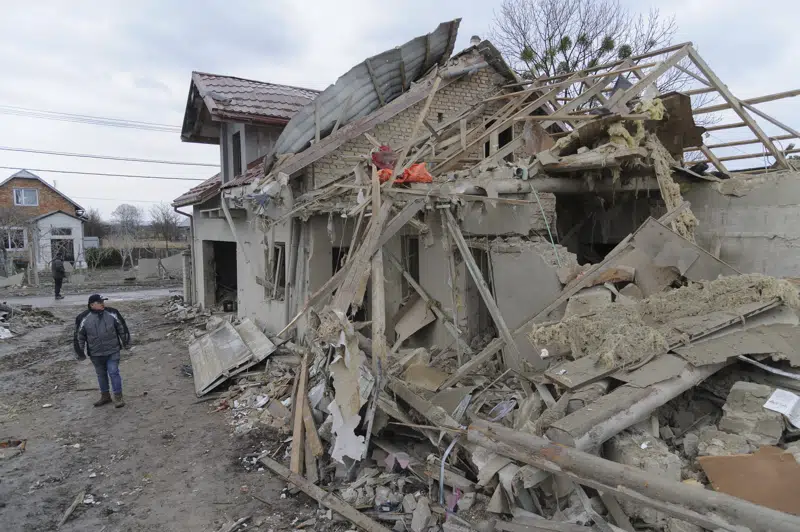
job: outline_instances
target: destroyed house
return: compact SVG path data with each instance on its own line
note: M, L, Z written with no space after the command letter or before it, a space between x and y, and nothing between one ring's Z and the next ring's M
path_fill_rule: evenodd
M509 70L492 44L476 38L467 49L452 55L458 20L355 66L290 118L264 157L232 183L210 181L193 190L193 238L193 294L205 305L226 280L206 250L209 236L225 236L237 261L238 320L219 322L189 346L198 396L226 381L236 381L220 398L220 409L233 399L235 434L260 424L291 434L289 470L263 453L257 461L364 530L387 530L377 519L411 530L476 530L490 515L496 530L664 530L792 531L800 529L797 489L797 397L800 361L799 314L797 250L791 245L798 209L794 149L779 144L799 134L756 105L798 95L798 90L739 100L688 42L578 71L524 81ZM687 77L679 92L665 80L677 71ZM715 139L717 132L735 131L739 139ZM700 122L707 113L719 113L717 122ZM269 358L263 369L242 373Z

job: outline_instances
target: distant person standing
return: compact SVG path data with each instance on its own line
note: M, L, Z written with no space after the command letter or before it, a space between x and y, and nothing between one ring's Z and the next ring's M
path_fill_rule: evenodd
M64 279L66 275L63 259L63 256L59 253L52 262L51 266L55 289L55 299L58 300L65 298L61 294L61 290Z
M113 392L113 401L117 408L124 406L122 391L122 381L119 370L119 364L121 356L121 349L130 345L130 333L121 313L115 309L105 307L104 298L98 294L94 294L89 297L88 303L89 309L81 314L76 318L76 327L74 343L75 351L78 360L83 360L88 354L95 369L101 393L99 401L95 402L93 406L101 406L112 402L111 392ZM109 388L109 378L111 384Z

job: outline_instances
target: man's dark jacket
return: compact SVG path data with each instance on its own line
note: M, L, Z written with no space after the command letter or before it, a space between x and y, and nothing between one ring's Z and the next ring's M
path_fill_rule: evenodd
M57 258L53 260L51 265L52 273L54 279L64 279L66 275L64 264L62 259Z
M93 311L89 309L76 316L73 341L75 353L79 359L83 359L85 355L82 346L86 345L86 352L91 356L105 356L117 354L122 347L130 344L130 332L124 319L119 311L110 307L105 307L104 311Z

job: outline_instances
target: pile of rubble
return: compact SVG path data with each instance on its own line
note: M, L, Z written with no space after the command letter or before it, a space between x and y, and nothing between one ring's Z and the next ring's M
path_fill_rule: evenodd
M163 305L165 319L177 323L166 335L180 345L187 346L206 333L220 325L223 319L232 320L232 315L228 313L222 314L222 317L214 316L212 310L204 310L198 305L186 305L182 296L173 294Z
M670 532L697 530L799 530L800 516L796 454L800 422L800 376L790 369L800 365L797 288L788 281L757 275L743 275L693 242L694 217L678 191L662 219L649 219L597 264L580 267L566 251L560 274L564 290L546 307L512 331L506 324L456 223L457 200L430 199L490 312L497 334L469 345L454 327L451 348L387 346L381 309L382 283L372 284L373 314L369 324L349 320L363 303L369 277L382 277L383 259L378 242L393 201L381 203L382 189L375 184L374 217L354 255L297 316L309 314L315 332L296 344L258 337L227 322L194 344L195 377L212 352L230 364L197 389L203 394L232 376L235 383L217 403L217 409L230 409L235 435L263 427L280 432L276 446L250 462L252 467L266 467L364 530L460 531L464 530L557 531L654 529ZM621 122L603 118L607 125L592 136L577 133L566 137L534 164L563 164L568 157L580 157L582 164L601 153L606 163L637 149L635 163L621 169L639 171L648 164L658 172L662 151L656 139L637 127L612 128ZM174 301L172 314L196 320L196 312ZM666 196L674 184L669 171L658 179ZM433 319L444 319L442 310L429 303ZM430 302L429 296L417 285L420 300ZM588 145L585 151L573 142L577 138ZM321 512L318 525L331 516ZM361 331L371 326L371 340Z
M49 325L63 322L51 312L47 310L34 307L30 305L23 305L16 307L12 307L4 303L0 305L0 339L4 339L24 334L30 330L43 327Z
M356 157L354 172L295 198L289 188L288 153L270 162L249 200L258 203L265 228L321 214L357 219L348 251L331 278L307 299L283 330L269 338L249 320L216 322L190 346L196 391L203 396L227 381L232 386L217 400L216 409L229 411L234 434L243 435L257 428L279 432L273 447L247 461L248 468L267 468L326 507L309 527L321 528L334 512L365 531L607 531L646 529L669 532L706 530L784 532L800 530L800 477L795 457L800 439L800 375L791 369L800 365L797 287L786 280L743 274L696 244L694 232L698 222L681 193L680 179L720 180L680 166L685 148L702 145L702 131L694 125L690 96L673 93L657 99L637 96L690 51L685 45L671 60L627 89L615 87L606 98L602 88L630 67L582 78L579 73L540 80L531 88L486 99L480 105L509 100L493 117L468 130L469 114L435 127L424 121L441 78L434 81L406 145L397 150L371 139L374 150ZM649 218L595 264L583 264L553 240L553 194L595 190L602 185L605 194L657 191L664 216ZM544 307L524 308L525 300L515 302L524 319L507 311L473 250L499 250L512 247L527 266L529 247L560 289ZM432 247L435 233L441 240L449 267L448 294L436 301L392 253L387 243L405 227ZM515 143L474 164L473 152L500 130L525 120L527 127L515 146L530 142L528 122L539 120L543 127L562 125L555 143L531 157L505 162ZM411 293L395 326L396 341L387 344L385 268L399 270ZM459 275L470 280L470 297L479 301L486 334L466 339L458 313L464 306L455 285ZM563 86L580 82L587 90L553 113L536 114ZM414 334L435 321L447 330L448 345L426 345ZM200 313L174 302L171 315L195 321ZM514 226L514 230L469 230L497 220ZM369 322L356 321L370 290ZM576 109L595 99L602 103L588 115ZM304 333L287 342L300 319Z

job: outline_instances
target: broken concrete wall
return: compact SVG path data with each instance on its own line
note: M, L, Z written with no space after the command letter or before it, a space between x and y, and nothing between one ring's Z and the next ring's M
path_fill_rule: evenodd
M697 243L712 253L719 253L719 258L744 273L759 273L780 277L800 277L800 173L787 171L763 175L739 177L718 183L693 183L685 187L684 198L691 203L692 209L699 221L696 233Z
M305 236L301 240L297 267L298 283L296 300L292 307L292 313L278 329L279 331L303 305L307 299L323 286L335 272L334 263L342 264L346 259L352 240L357 218L343 218L338 215L313 215L306 222L301 222ZM394 341L394 326L402 302L401 283L401 273L385 258L384 262L386 330L388 342ZM401 255L401 235L396 235L383 246L384 254L390 254L400 261ZM298 336L302 337L310 326L307 317L303 317L298 323ZM368 288L361 308L366 308L368 318L371 312L370 292ZM367 224L366 220L362 222L360 244Z
M460 226L465 235L491 235L495 236L512 235L518 235L527 236L535 232L543 235L547 235L548 225L555 234L556 210L556 204L555 195L548 193L542 193L538 195L542 205L535 203L517 205L477 201L465 203L461 213L462 218ZM528 201L536 201L532 193L522 195L503 195L503 199L520 199ZM543 209L546 219L542 214Z
M241 245L236 250L238 316L251 318L260 328L266 328L268 332L277 332L286 324L286 309L284 301L268 299L264 287L258 283L256 277L264 278L266 271L265 236L252 214L248 213L248 218L234 218L234 226ZM195 301L205 308L213 306L215 302L209 299L209 291L206 287L213 283L214 265L208 252L208 244L213 241L236 242L226 218L211 218L202 216L200 210L210 207L204 205L194 206L193 212L195 225L193 247L197 250L194 265L194 279L193 286ZM285 242L287 251L291 246L289 239L289 224L276 227L275 238L277 242Z
M529 240L514 238L509 240L497 239L490 244L495 299L508 326L512 331L523 324L530 316L535 315L560 295L562 286L557 273L559 267L553 246L543 239ZM517 338L517 345L524 360L536 360L540 357L533 353L533 346L528 340L524 332ZM559 252L558 256L564 266L576 265L575 257L560 246L556 246Z

